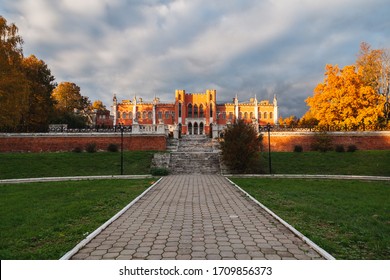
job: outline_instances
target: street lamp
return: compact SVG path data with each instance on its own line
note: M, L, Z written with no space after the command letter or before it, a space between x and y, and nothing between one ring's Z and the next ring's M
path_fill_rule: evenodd
M123 123L120 124L121 138L121 175L123 175L123 138L124 128Z
M268 159L269 167L269 174L272 174L271 163L271 152L270 137L270 132L272 127L271 126L269 122L266 127L266 128L268 132L268 144L269 148L268 151L269 155L268 158L269 160Z

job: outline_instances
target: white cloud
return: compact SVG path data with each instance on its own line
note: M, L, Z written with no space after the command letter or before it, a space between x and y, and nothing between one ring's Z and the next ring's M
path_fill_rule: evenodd
M64 9L64 13L69 12L77 14L79 16L87 16L91 17L102 16L104 13L106 8L110 6L111 7L115 7L119 4L119 0L59 0L61 9Z
M219 100L230 101L237 91L243 100L255 94L260 98L270 98L275 92L279 95L284 117L290 113L301 114L306 110L304 100L312 91L314 85L323 79L324 64L329 63L349 64L354 62L361 41L366 41L378 48L390 46L390 31L387 19L390 9L386 0L365 1L361 0L334 0L322 1L300 0L243 0L239 1L173 0L63 0L59 1L43 0L0 0L0 5L5 11L3 15L18 26L25 41L26 54L34 53L47 62L58 81L70 80L80 85L83 93L93 99L100 99L110 106L113 91L121 98L126 99L135 94L143 96L145 100L150 99L156 94L166 101L172 100L174 89L181 88L191 91L201 91L214 86L219 92Z

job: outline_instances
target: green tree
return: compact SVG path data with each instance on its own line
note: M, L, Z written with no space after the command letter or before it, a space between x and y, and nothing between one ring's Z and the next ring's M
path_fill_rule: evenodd
M55 79L50 70L44 61L37 59L33 54L23 60L23 65L24 71L29 83L28 110L23 116L22 122L28 131L47 131L49 121L53 113L53 101L51 97L52 92L56 86L54 81Z
M222 156L224 162L232 172L241 173L261 173L260 155L261 136L259 136L254 127L250 124L246 124L243 120L239 120L238 122L228 126L224 132L223 141L221 142Z
M0 115L0 129L14 131L18 129L23 113L27 111L28 105L28 93L29 89L27 79L24 74L22 66L23 52L22 48L23 40L18 34L18 27L14 24L8 24L4 17L0 16L0 102L1 106Z

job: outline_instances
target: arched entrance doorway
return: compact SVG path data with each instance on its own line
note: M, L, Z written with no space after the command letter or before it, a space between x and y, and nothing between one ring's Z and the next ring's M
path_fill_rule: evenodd
M192 131L193 127L192 129L192 123L190 123L192 122L188 123L188 129L187 134L191 135L193 130Z
M194 124L194 130L193 134L196 135L198 134L198 124L196 121Z
M201 136L204 132L204 126L202 122L201 122L199 126L199 133Z

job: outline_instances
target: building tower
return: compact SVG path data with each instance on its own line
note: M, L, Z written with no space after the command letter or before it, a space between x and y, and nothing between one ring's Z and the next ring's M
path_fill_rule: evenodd
M279 124L278 123L278 106L276 94L275 93L273 102L274 110L274 120L273 120L275 125Z
M234 106L235 118L235 122L238 122L239 118L239 107L238 96L236 93L236 97L234 99Z
M254 117L257 121L259 119L259 115L258 112L259 114L258 105L257 95L255 95L254 102Z
M117 123L117 119L118 115L117 110L118 109L117 106L118 104L116 94L114 94L113 97L113 105L111 107L111 116L113 119L113 125L115 126Z
M137 112L137 100L136 95L134 95L133 106L133 124L138 123Z

